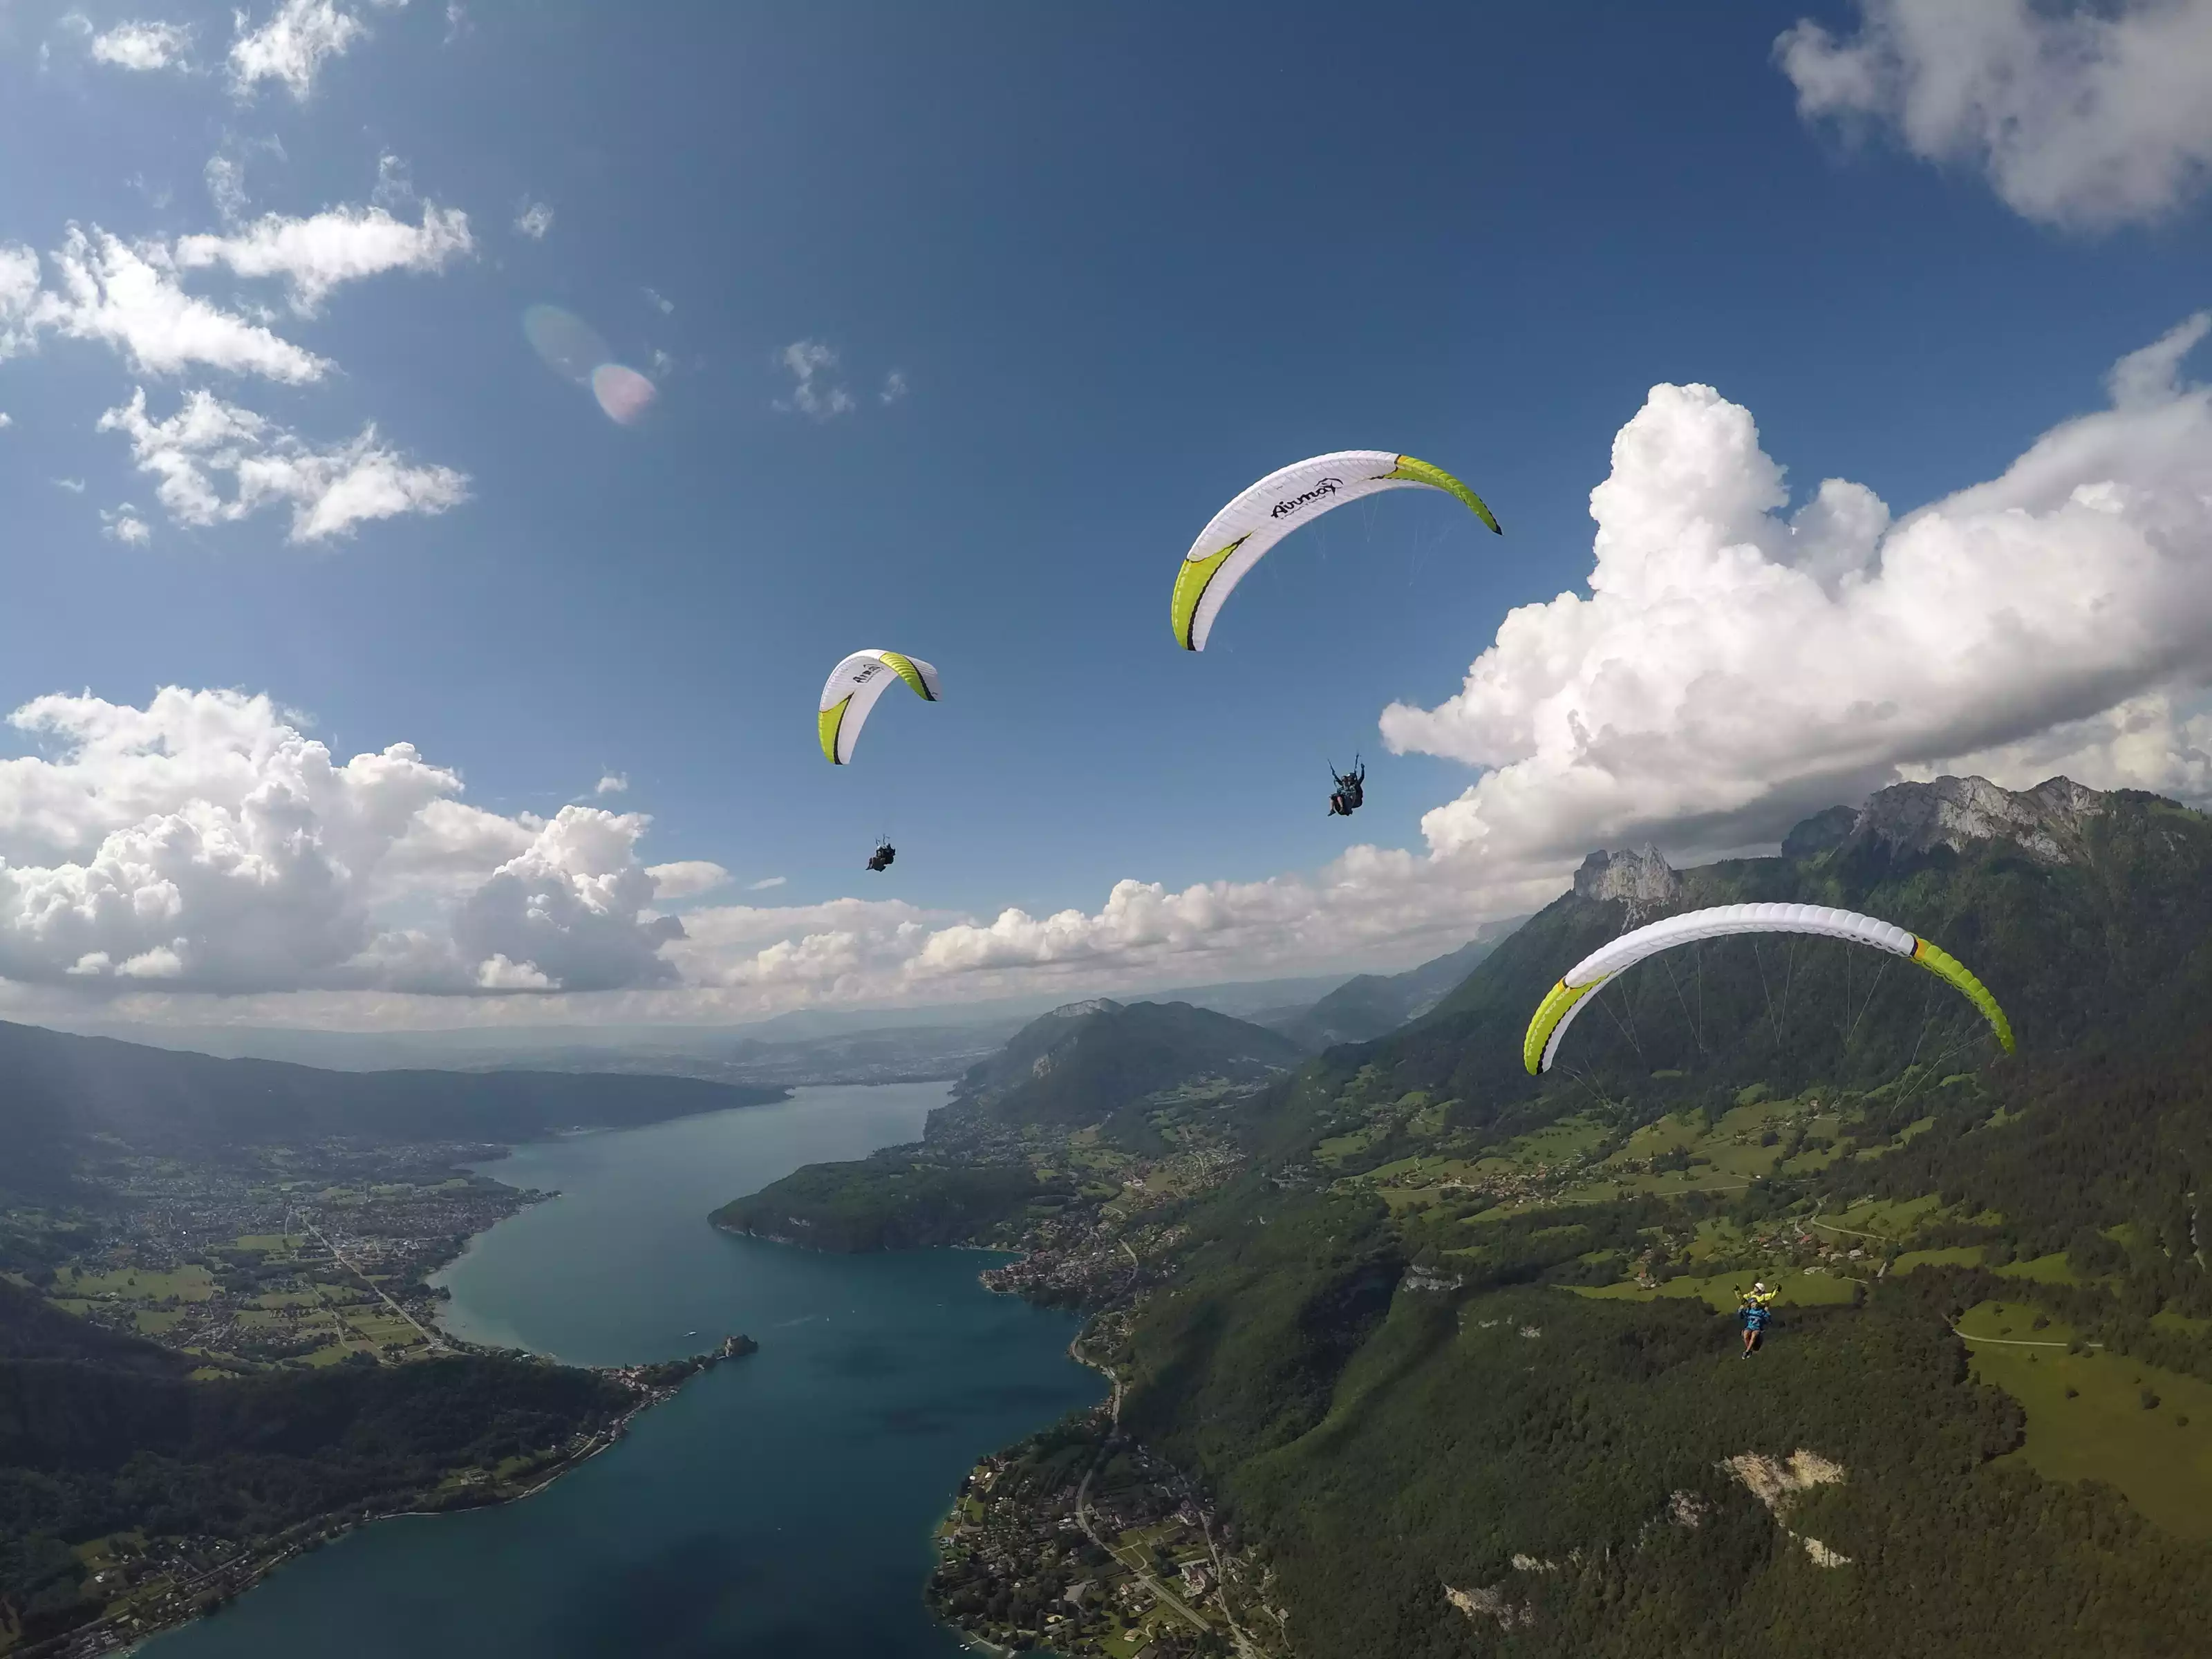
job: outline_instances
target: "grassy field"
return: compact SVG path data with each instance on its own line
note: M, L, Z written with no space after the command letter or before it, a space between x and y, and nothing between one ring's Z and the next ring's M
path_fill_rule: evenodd
M1919 1267L1969 1267L1981 1264L1984 1252L1982 1246L1972 1245L1906 1251L1897 1257L1891 1268L1893 1273L1910 1273Z
M1648 1301L1664 1297L1702 1299L1718 1311L1734 1313L1741 1294L1755 1279L1763 1278L1777 1291L1778 1307L1848 1304L1855 1296L1853 1279L1822 1273L1777 1274L1744 1270L1706 1277L1683 1276L1668 1280L1654 1291L1627 1282L1598 1287L1572 1286L1577 1294L1596 1298Z
M2058 1252L2024 1261L2015 1261L1995 1270L2002 1276L2021 1279L2045 1284L2075 1285L2083 1281L2069 1267L2064 1252Z
M159 1302L173 1297L184 1303L207 1300L216 1293L212 1277L204 1267L186 1266L165 1273L125 1267L94 1273L68 1267L61 1269L49 1294L56 1298L83 1299L112 1297L137 1302Z
M1865 1200L1841 1212L1820 1216L1816 1231L1870 1236L1861 1242L1872 1243L1907 1237L1941 1207L1940 1200L1933 1194L1906 1200Z
M2120 1490L2142 1515L2173 1533L2196 1540L2212 1540L2212 1384L2107 1352L2069 1353L2063 1345L2074 1334L2057 1322L2034 1328L2035 1309L1988 1302L1971 1310L1960 1322L1977 1379L2003 1389L2021 1402L2028 1416L2026 1443L2008 1456L2027 1462L2047 1478L2069 1480L2099 1479ZM2005 1342L1990 1340L2004 1330L2014 1334ZM2061 1345L2049 1348L2026 1345L2055 1340Z

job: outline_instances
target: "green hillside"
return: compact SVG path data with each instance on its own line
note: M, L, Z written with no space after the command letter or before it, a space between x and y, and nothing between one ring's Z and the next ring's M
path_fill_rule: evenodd
M1146 1096L1204 1077L1249 1082L1299 1064L1310 1051L1288 1036L1187 1003L1123 1005L1103 1000L1054 1011L1023 1029L998 1054L969 1070L957 1093L1000 1122L1069 1125L1109 1122Z
M1655 854L1601 855L1425 1018L1365 1047L1336 1050L1235 1109L1253 1160L1243 1177L1178 1212L1188 1237L1168 1285L1137 1306L1122 1352L1127 1423L1208 1483L1273 1571L1299 1651L1315 1659L1431 1654L1842 1656L2199 1652L2212 1595L2206 1529L2170 1523L2212 1506L2212 1425L2185 1407L2212 1379L2212 1285L2196 1191L2212 1159L2212 1041L2199 1014L2212 960L2212 820L2160 799L2051 784L2021 795L1954 779L1893 790L1801 827L1784 855L1673 872ZM1932 938L1972 966L2010 1012L2021 1052L2002 1059L1969 1007L1928 974L1839 944L1717 941L1632 970L1574 1027L1554 1074L1528 1078L1519 1043L1536 1001L1572 962L1632 925L1689 908L1762 899L1814 902L1875 914ZM1746 1364L1728 1310L1754 1273L1783 1285L1782 1319L1764 1352Z
M848 1252L910 1249L963 1243L1040 1202L1066 1202L1068 1189L1041 1179L1024 1164L964 1166L880 1152L866 1159L810 1165L714 1212L710 1220L726 1230L824 1250Z
M1183 1003L1123 1005L1103 1000L1059 1008L1024 1027L998 1054L969 1069L948 1106L933 1114L921 1145L884 1149L863 1160L810 1165L715 1211L714 1224L731 1230L831 1250L868 1250L1004 1239L1006 1229L1106 1200L1150 1156L1200 1147L1216 1137L1218 1109L1301 1061L1306 1051L1288 1039L1250 1024Z
M1554 1073L1540 1081L1524 1073L1519 1048L1528 1018L1547 990L1573 963L1633 925L1703 906L1748 902L1808 902L1870 914L1929 938L1969 965L2008 1010L2026 1060L2064 1054L2101 1057L2168 1043L2188 1029L2212 981L2212 819L2148 794L2106 794L2046 854L2009 837L1984 836L1920 848L1887 826L1924 785L1877 795L1857 830L1805 856L1735 860L1679 873L1659 869L1652 898L1605 897L1615 862L1595 854L1571 890L1505 940L1448 998L1408 1029L1308 1068L1268 1134L1285 1156L1346 1115L1418 1093L1437 1103L1440 1140L1481 1138L1598 1103L1624 1122L1681 1103L1729 1101L1752 1084L1784 1097L1820 1088L1917 1092L1920 1073L1976 1071L1996 1054L1972 1008L1928 974L1856 946L1812 939L1734 939L1686 947L1639 966L1607 988L1571 1030Z
M801 1174L734 1207L889 1240L884 1218L932 1211L927 1237L991 1237L1028 1252L1001 1283L1105 1310L1084 1340L1123 1381L1121 1424L1214 1495L1304 1659L1691 1654L1779 1659L2200 1653L2211 1601L2212 1241L2197 1196L2212 1164L2212 818L2155 798L2051 782L2020 794L1949 778L1893 788L1800 824L1778 855L1676 872L1652 851L1593 854L1568 892L1492 950L1430 1012L1370 1043L1338 1047L1291 1071L1237 1023L1172 1009L1081 1005L1036 1023L970 1075L921 1148ZM2021 1043L2007 1058L1966 1000L1914 965L1847 945L1772 937L1710 941L1639 965L1592 1000L1547 1077L1524 1072L1522 1033L1545 993L1575 961L1633 925L1711 904L1803 901L1870 913L1929 937L1972 967L2007 1008ZM1754 1276L1779 1286L1778 1325L1747 1360L1731 1314Z

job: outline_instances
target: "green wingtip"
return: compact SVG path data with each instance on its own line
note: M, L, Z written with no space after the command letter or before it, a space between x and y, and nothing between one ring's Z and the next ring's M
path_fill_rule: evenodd
M1199 650L1193 636L1196 612L1206 588L1218 569L1248 538L1242 538L1203 559L1184 561L1178 571L1171 599L1171 626L1177 641L1185 650Z
M928 701L936 701L919 671L907 656L898 652L886 650L880 653L881 658L887 665L890 666L917 695Z
M2016 1053L2015 1039L2008 1020L1999 1004L1978 977L1954 957L1929 940L1916 935L1912 959L1965 994L1986 1019L2006 1054Z
M1541 1073L1544 1051L1554 1030L1574 1006L1594 987L1571 988L1562 980L1555 984L1541 1001L1524 1034L1523 1057L1525 1069L1531 1076Z
M1393 471L1383 477L1419 482L1443 490L1462 501L1493 533L1503 535L1502 528L1486 504L1464 483L1440 468L1411 456L1399 455Z
M837 739L844 713L851 700L849 695L830 708L818 712L818 735L824 755L833 764L840 764L836 752Z

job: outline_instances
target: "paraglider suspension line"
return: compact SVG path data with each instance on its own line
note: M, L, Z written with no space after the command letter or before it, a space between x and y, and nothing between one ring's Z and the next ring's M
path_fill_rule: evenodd
M1784 1047L1782 1028L1756 936L1752 940L1755 963L1761 980L1762 993L1765 1001L1771 1030L1773 1035L1778 1056Z
M1644 1060L1644 1052L1632 1025L1633 1018L1632 1007L1628 1010L1629 1018L1626 1024L1613 1005L1614 1000L1607 994L1614 988L1613 983L1600 988L1595 1000L1601 1006L1635 1051L1640 1062Z
M1701 1058L1706 1052L1700 1030L1666 953L1662 953L1657 958L1669 981L1670 987L1689 1026L1694 1048Z
M1847 1054L1850 1042L1870 1007L1879 990L1891 959L1886 953L1878 964L1876 972L1864 998L1859 1004L1856 1012L1850 1017L1844 1032L1843 1045ZM1845 956L1845 977L1844 997L1846 1013L1850 1013L1850 972L1851 955L1848 951Z

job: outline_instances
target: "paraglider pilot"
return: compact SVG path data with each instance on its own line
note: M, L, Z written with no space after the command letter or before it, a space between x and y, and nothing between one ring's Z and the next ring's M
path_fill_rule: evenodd
M1364 768L1356 755L1354 767L1349 774L1338 774L1331 765L1332 775L1337 787L1329 798L1328 815L1348 817L1364 804Z
M885 841L878 843L868 860L866 867L872 872L879 872L888 868L895 860L896 851L891 844Z
M1742 1294L1738 1310L1743 1327L1744 1345L1741 1357L1747 1359L1761 1346L1764 1331L1771 1318L1771 1308L1777 1293L1765 1285L1763 1281L1755 1281L1751 1289Z

